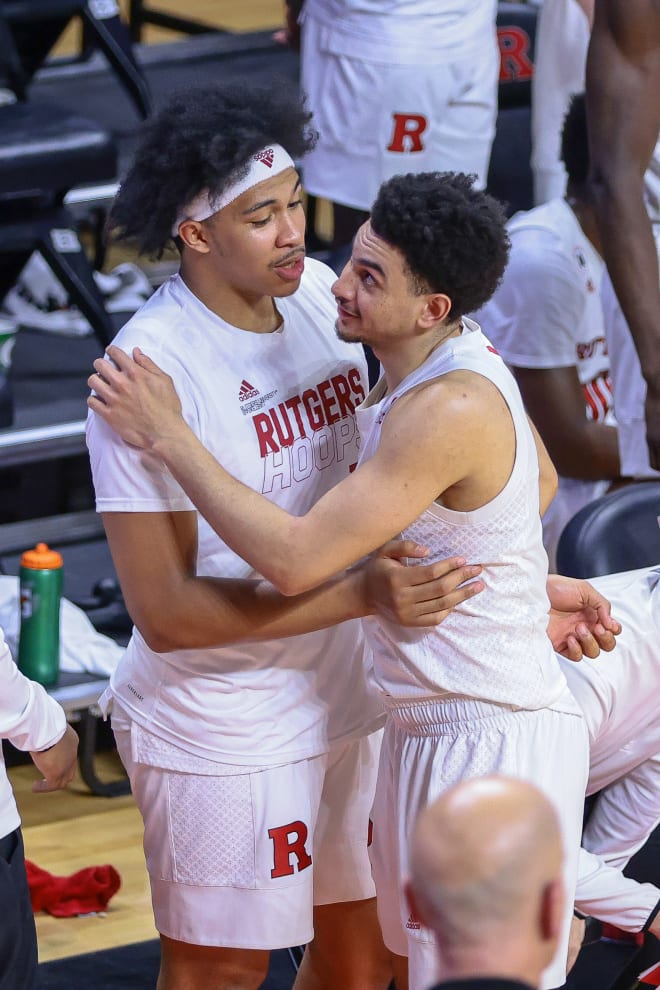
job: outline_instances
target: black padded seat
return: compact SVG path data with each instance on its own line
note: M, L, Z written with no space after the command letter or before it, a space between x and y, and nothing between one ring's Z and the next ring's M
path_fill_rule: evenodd
M32 252L38 249L66 289L72 301L89 321L100 342L105 345L114 337L115 329L94 279L91 265L80 243L73 218L63 203L66 194L72 187L116 180L118 153L113 137L100 126L70 110L46 103L19 102L0 107L0 285L0 303L15 282Z
M111 181L117 176L117 150L111 135L92 121L57 106L31 103L17 103L0 108L0 202L8 197L28 198L32 191L62 195L74 186L90 183Z

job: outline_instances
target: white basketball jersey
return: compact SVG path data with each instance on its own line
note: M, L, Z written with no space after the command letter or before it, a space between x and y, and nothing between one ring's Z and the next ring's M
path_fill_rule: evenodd
M401 535L430 548L430 555L419 562L426 563L459 554L470 562L483 564L484 591L458 607L435 629L407 629L382 619L363 619L374 653L374 673L381 690L398 700L414 700L437 697L446 693L533 709L554 705L564 691L566 682L547 636L549 602L546 594L547 558L542 546L539 510L539 474L536 447L515 381L476 323L464 318L462 336L447 341L380 403L357 410L363 442L360 458L366 461L378 446L383 421L398 397L421 383L459 369L472 371L492 381L508 403L516 433L516 456L511 476L502 491L485 506L470 512L457 512L433 503Z
M177 275L163 285L121 331L115 342L129 353L136 344L172 376L182 403L184 417L205 446L235 477L293 514L304 514L320 497L347 475L358 459L359 438L353 409L366 395L367 377L362 347L339 342L334 329L336 313L329 287L336 276L325 266L308 258L301 285L294 295L276 302L284 323L279 330L263 335L232 327L205 307ZM359 621L351 621L326 630L271 642L244 642L221 648L154 654L136 628L111 684L115 696L138 724L196 755L235 765L272 765L325 752L330 742L371 731L380 719L379 701L369 695L363 670L364 644ZM192 510L191 502L166 469L141 452L127 446L99 417L89 414L88 435L98 512L160 512ZM239 578L259 577L199 518L198 574Z

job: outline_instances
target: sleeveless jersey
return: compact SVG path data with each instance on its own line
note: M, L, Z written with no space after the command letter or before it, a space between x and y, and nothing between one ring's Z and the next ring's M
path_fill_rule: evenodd
M129 353L136 344L172 377L182 403L184 417L202 442L235 477L293 514L304 514L327 490L344 478L358 460L359 438L353 409L366 395L367 376L362 347L338 341L334 328L336 313L329 287L336 277L326 266L308 258L301 285L291 297L275 300L283 325L274 333L258 334L233 327L206 308L177 275L164 284L118 334L115 343ZM323 753L331 742L371 732L380 722L380 702L368 692L364 670L364 639L356 619L326 630L269 642L243 642L220 648L154 653L136 628L111 682L113 694L139 725L196 756L234 765L274 765ZM191 502L163 465L124 443L100 418L90 413L87 430L98 512L161 512L193 510ZM255 571L222 541L200 516L197 574L235 578L257 578Z
M534 710L556 704L570 705L565 680L546 633L549 604L546 592L547 560L542 544L539 513L538 464L536 448L518 389L510 372L474 322L464 318L462 336L448 340L378 404L358 409L358 421L363 439L360 460L366 460L377 448L383 423L394 401L415 386L456 370L469 370L490 380L502 394L510 410L516 432L516 454L511 476L501 492L485 506L469 512L456 512L433 502L401 535L431 549L423 564L458 554L484 566L482 577L486 587L479 595L457 607L441 624L432 630L405 629L384 619L363 619L374 653L374 675L382 691L400 702L436 698L446 693Z

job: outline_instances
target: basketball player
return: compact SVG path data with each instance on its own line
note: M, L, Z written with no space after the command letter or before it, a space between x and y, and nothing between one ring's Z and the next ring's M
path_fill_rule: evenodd
M586 728L548 640L547 558L542 548L540 514L554 493L557 477L546 453L530 427L514 379L474 322L462 316L480 307L495 290L507 261L508 241L502 209L462 174L424 173L391 178L380 190L370 220L357 234L351 260L332 289L338 301L337 331L342 340L368 342L384 366L384 376L358 414L362 443L359 467L304 514L293 516L251 491L222 469L181 418L170 380L137 350L138 365L114 347L108 353L120 370L96 364L104 378L89 405L133 442L162 459L215 530L287 595L311 589L398 533L423 541L435 558L459 548L487 562L482 573L485 589L467 606L459 606L433 633L410 631L384 618L365 623L374 651L375 675L388 711L375 805L373 862L381 924L400 988L410 987L424 989L436 976L433 940L410 916L400 894L407 868L407 839L418 812L449 784L463 777L498 771L534 780L559 807L566 850L565 883L570 901L574 893L588 757ZM147 378L159 390L159 422L144 430L139 414L127 423L113 417L112 396L134 379ZM564 984L570 912L566 909L558 954L545 976L546 988ZM264 443L277 443L275 424L263 423Z
M630 932L648 929L660 937L659 890L652 884L634 884L619 873L660 822L660 713L657 702L660 679L660 566L591 579L595 589L611 602L612 610L623 626L613 651L596 661L586 658L578 665L558 658L573 694L584 713L590 739L590 766L587 793L599 795L585 827L576 902L579 910ZM600 862L615 869L600 869Z
M497 112L497 91L500 61L495 24L496 0L348 0L294 0L293 7L301 8L301 85L319 132L319 142L305 161L305 189L334 203L334 248L349 244L371 206L381 182L395 174L412 171L451 170L477 174L481 188L485 186Z
M284 599L198 517L190 500L165 468L124 442L94 413L87 426L96 497L135 631L104 700L144 823L145 850L162 953L158 990L257 989L265 978L270 949L311 942L295 987L380 990L389 983L389 968L378 929L367 845L382 705L365 684L363 637L356 617L376 608L375 599L413 623L438 621L437 600L445 582L420 585L454 567L454 560L400 583L412 571L393 560L375 560L296 600ZM155 354L174 379L197 435L251 487L294 513L303 513L334 484L347 476L359 457L354 408L366 395L366 368L361 347L335 339L330 270L304 257L304 221L300 182L293 160L314 144L308 115L286 89L241 85L207 86L175 96L145 125L145 134L113 207L111 224L146 253L159 255L173 238L181 256L180 272L163 285L123 329L116 342L130 351L136 344ZM467 566L450 580L450 590L479 571ZM457 592L457 599L473 595L471 587Z
M600 252L600 239L587 182L589 168L588 139L584 95L574 96L562 130L562 159L566 165L569 183L567 195L515 216L507 224L512 244L510 260L499 288L475 317L514 373L529 414L535 424L560 475L558 492L543 518L543 534L551 571L556 569L556 547L565 525L580 508L604 493L620 473L619 453L609 373L610 368L600 291L604 265Z
M612 310L608 335L623 475L648 478L652 469L660 470L660 293L658 259L660 231L653 238L652 223L660 222L660 0L595 0L595 15L587 61L586 85L591 148L592 192L597 212L604 254L614 291L605 289L604 305Z

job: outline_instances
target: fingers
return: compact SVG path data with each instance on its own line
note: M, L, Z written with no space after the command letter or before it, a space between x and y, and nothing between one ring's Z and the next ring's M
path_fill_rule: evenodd
M428 548L422 546L411 540L402 540L396 539L388 542L378 551L378 555L398 560L408 557L413 558L418 558L427 556L429 551Z
M435 564L413 568L415 574L410 576L409 586L416 589L416 598L421 601L429 601L435 598L445 597L467 582L471 582L481 574L482 570L480 565L458 564L446 568L447 561L443 561ZM479 590L483 590L484 585L481 581ZM477 592L472 591L466 598ZM452 558L454 562L461 558Z

